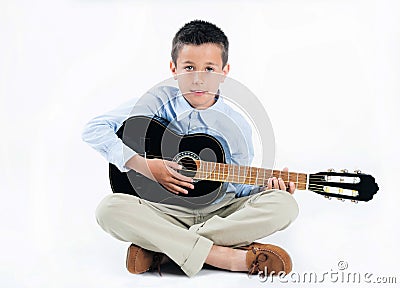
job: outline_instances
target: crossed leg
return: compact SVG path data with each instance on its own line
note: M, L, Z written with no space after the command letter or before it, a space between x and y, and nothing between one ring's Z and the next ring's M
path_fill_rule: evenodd
M267 236L288 226L296 217L298 213L297 203L289 193L278 190L268 190L252 196L234 199L225 206L217 210L207 214L207 219L202 223L194 224L193 214L188 211L187 215L174 216L153 208L155 204L147 205L145 200L126 194L112 194L105 197L99 205L96 211L97 221L103 229L117 239L133 243L147 250L164 253L182 268L186 275L192 276L201 270L204 263L224 269L235 271L245 271L244 252L231 247L246 245L256 240Z

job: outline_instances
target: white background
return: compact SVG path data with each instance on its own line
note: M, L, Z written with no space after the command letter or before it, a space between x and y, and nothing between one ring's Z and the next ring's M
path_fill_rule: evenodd
M400 197L397 183L399 138L400 46L400 6L398 1L108 1L75 0L65 1L3 1L0 5L0 115L2 124L0 160L1 215L0 287L205 287L217 284L221 287L265 287L270 284L259 282L256 278L248 279L245 274L204 270L191 280L172 268L161 277L151 273L135 276L126 272L124 265L127 244L114 239L100 229L94 218L94 211L99 201L110 192L106 161L82 141L80 134L85 123L95 116L113 108L133 96L141 96L148 88L171 76L168 67L172 37L183 24L194 19L210 20L223 29L230 41L231 76L251 89L263 102L274 127L277 148L276 168L288 167L300 172L317 172L329 168L353 170L357 168L376 177L380 190L372 201L355 205L349 202L330 201L309 191L298 191L295 196L301 209L299 217L291 227L262 241L280 245L290 252L297 273L337 271L337 262L344 259L349 265L348 272L368 272L378 276L400 276L396 267L399 261L398 204ZM323 287L331 285L327 280Z

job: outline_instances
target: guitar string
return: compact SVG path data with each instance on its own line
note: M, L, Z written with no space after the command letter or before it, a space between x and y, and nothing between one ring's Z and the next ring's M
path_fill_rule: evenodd
M313 186L317 187L321 187L330 186L330 185L323 181L321 181L317 182L309 183L309 187ZM259 178L257 178L251 177L253 178L241 176L240 177L236 177L239 182L239 184L245 184L247 179L252 182L253 182L252 180L257 179ZM221 177L217 177L217 175L215 177L205 178L200 176L198 179L205 180L212 180L217 181L224 182L223 179L220 179ZM307 184L306 182L294 181L289 181L290 182L291 182L298 185L303 184ZM323 183L326 185L317 184L319 183ZM265 183L259 185L268 184L267 183L263 182ZM222 175L220 174L218 174L218 176ZM243 182L239 181L242 180L243 180ZM286 181L284 182L287 183L288 181ZM227 181L225 182L229 182L231 181ZM256 181L254 181L256 183L258 182ZM218 173L215 173L213 174L217 174ZM225 176L225 174L222 174L223 175ZM230 176L225 177L227 178ZM332 182L330 183L335 183L333 182ZM259 184L257 184L254 185L258 185ZM240 179L243 178L245 179Z
M316 183L327 183L324 181L319 181L317 182L313 181L313 183L309 183L309 188L316 188L323 192L326 192L320 189L325 186L330 186L328 185L321 185ZM213 174L216 176L215 179L220 178L221 174L223 176L229 177L228 174L216 172L208 171L205 172L200 170L200 173ZM244 182L246 178L247 180L257 182L258 177L250 177L237 175L239 176L235 177L239 179L239 183L242 178ZM310 174L309 176L309 180L316 179L320 180L322 176L314 175L314 176ZM180 169L180 171L198 173L199 171L197 170L184 169ZM281 172L291 174L304 174L306 173L289 172L285 172L278 170L272 170L275 172ZM289 181L294 183L298 185L303 184L303 185L308 183L305 182L295 181ZM253 167L247 166L239 166L242 167L247 167L245 168L250 169ZM153 158L162 159L166 159L166 157L163 158L159 157L155 157ZM200 178L203 180L207 180L207 178ZM210 163L218 163L216 162L207 162ZM257 169L265 169L263 168L254 168ZM227 163L221 163L225 165ZM329 194L329 191L325 193ZM264 181L264 185L266 184ZM271 177L273 174L272 172ZM267 169L270 170L272 169Z
M226 177L231 177L240 179L241 178L252 180L263 179L269 178L267 177L260 178L256 176L251 176L257 173L251 173L253 174L249 176L245 176L237 175L238 176L233 175L233 176L228 173L219 172L213 171L204 171L185 169L179 169L179 171L187 172L191 172L197 174L197 173L202 174L210 174L215 175L215 178ZM297 182L295 181L290 181L290 174L293 175L292 178L296 178L294 174L300 174L300 173L293 172L289 172L291 173L284 172L287 173L287 174L282 177L282 174L281 176L282 180L287 181L287 179L282 179L289 175L289 181L292 182ZM309 176L309 180L314 180L323 183L327 183L327 181L319 181L317 180L321 180L321 176ZM306 178L308 177L304 176L302 176ZM329 182L332 183L336 183L334 182ZM352 183L347 183L350 184L354 184ZM305 174L303 173L301 173L301 174ZM272 173L271 176L273 175ZM273 177L268 177L271 178Z
M219 172L216 170L210 171L206 170L206 171L193 170L185 168L183 169L179 169L179 171L187 172L191 172L196 174L199 173L208 174L212 174L216 176L214 177L220 177L222 174L222 178L224 176L229 177L244 178L252 180L255 179L262 179L260 178L251 176L258 173L251 173L253 175L248 176L240 176L242 175L235 176L231 176L229 173ZM321 177L323 176L310 176L310 179L321 180ZM303 174L305 173L287 172L283 172L283 174L285 173L289 174L289 175L290 178L290 174L294 175L295 174ZM278 171L280 170L276 170L274 171ZM282 177L280 178L284 178L286 177ZM325 182L327 181L323 181L321 182ZM273 175L272 173L271 177ZM287 176L288 176L288 175L284 175Z
M210 174L214 174L214 179L217 181L221 180L226 176L227 179L231 175L227 174L214 171L205 171L207 172L202 171L186 169L180 169L180 171L197 173ZM322 176L311 176L310 174L309 179L313 181L313 183L309 183L309 186L313 184L321 187L328 186L326 181L316 181L321 179ZM260 178L251 176L250 177L246 176L242 176L238 175L239 176L233 176L231 177L237 178L239 182L245 183L246 179L248 179L248 181L257 183ZM288 182L292 182L298 185L303 184L307 184L306 182L294 181L290 181L291 179L288 181L285 179L286 184ZM201 177L199 177L203 180L207 180L207 178ZM316 183L323 183L326 185L319 185ZM297 174L299 173L293 172L289 172L293 174ZM263 184L266 185L265 181ZM332 183L336 183L334 182L329 182ZM282 171L276 170L280 172ZM286 173L288 172L283 172ZM284 178L286 177L281 177ZM259 184L254 184L257 185Z
M295 174L302 174L306 176L308 174L304 173L292 172L287 172L279 170L270 169L266 169L267 170L271 170L273 171L270 176L273 176L273 174L278 172L284 176L280 178L286 178L286 173L294 175ZM309 174L309 180L313 180L314 183L316 183L315 180L321 180L322 176ZM254 177L250 176L251 177L237 175L237 179L243 178L251 180L257 182L258 177ZM210 171L205 172L201 171L200 173L208 173L216 175L219 177L222 175L225 175L225 173L216 172ZM246 167L243 169L250 169L248 170L255 169L263 169L265 170L265 168L257 168L249 166L242 166L236 165L234 166L241 167ZM153 158L160 159L174 159L170 157L161 157L154 155L145 155L148 156L152 156ZM180 169L182 171L198 173L198 170ZM308 184L304 182L293 181L288 181L299 184ZM200 160L200 161L208 163L212 163L219 164L218 162L208 162ZM326 183L326 181L317 181L320 183ZM220 164L227 165L232 165L230 164L222 163ZM321 186L329 186L327 185L318 185ZM329 182L332 183L336 183L334 182ZM256 174L259 172L255 172ZM347 184L351 184L353 183L349 183ZM228 174L227 177L229 177Z
M245 167L248 169L261 169L272 170L276 172L290 173L297 174L306 174L308 173L294 172L286 172L279 170L272 169L259 167L246 166L230 164L226 163L212 162L200 160L196 160L194 161L199 161L207 163L212 163L224 165L233 165L236 167ZM146 156L150 156L154 158L155 159L165 159L170 161L174 159L171 157L161 157L156 155L146 154ZM312 176L319 177L324 177L317 175L309 174L311 178ZM350 173L346 172L346 173L351 174L357 175L358 174ZM341 173L339 172L332 172L335 173ZM144 155L140 155L143 156L144 158ZM352 176L347 176L350 177Z
M282 172L282 174L288 173L291 174L302 174L306 175L306 173L292 172L286 172L279 170L270 169L264 168L259 168L248 166L235 165L235 167L247 167L244 169L252 169L250 168L257 169L272 170L275 172ZM161 157L153 155L146 155L149 156L155 156L152 158L159 159L170 159L172 160L174 158L168 157ZM196 172L199 170L191 170L187 169L186 171L191 172ZM226 165L231 165L233 164L221 163L219 164ZM208 163L214 163L218 164L218 162L206 162ZM203 161L201 162L205 162L206 161ZM182 169L181 169L179 170L184 170ZM209 173L214 173L212 172L211 172ZM312 177L312 175L309 176ZM272 173L271 175L273 175Z
M322 187L327 187L325 186L333 187L324 181L319 181L317 182L309 183L308 187L310 188L315 187L321 188ZM239 183L240 183L242 184L246 183L246 179L249 179L249 181L254 182L251 180L257 179L256 180L259 178L253 178L255 177L249 178L251 177L246 177L246 178L243 176L237 178L245 178L243 179L238 179ZM288 181L290 182L291 182L298 185L296 186L307 184L306 182L295 181ZM218 176L220 176L220 174L211 179L216 181L223 180ZM264 182L263 184L257 184L257 183L257 181L254 181L256 184L254 185L263 185L268 184ZM202 177L198 177L203 180L207 180L207 178ZM352 190L356 190L354 189L349 189L343 188L341 189ZM319 183L323 183L326 185L317 184ZM335 183L336 182L331 182L331 184ZM243 182L241 183L242 182L239 180L243 180ZM285 181L285 183L289 182L287 181ZM225 174L221 174L223 175L225 176ZM227 181L225 182L229 182L231 181ZM228 175L227 178L229 177Z
M218 171L202 171L186 169L180 169L180 171L197 173L204 174L212 174L213 177L209 177L218 181L226 178L231 177L229 174L217 172ZM266 178L261 178L250 176L242 176L238 175L237 177L235 176L231 176L234 178L237 178L238 181L244 183L245 183L247 179L248 181L256 183L255 185L257 185L258 180L261 180ZM322 187L325 186L329 186L326 181L319 181L321 180L321 176L316 176L308 178L314 182L310 184L312 184L317 185ZM307 184L306 182L294 181L290 181L290 175L289 176L289 181L285 180L283 180L287 183L288 182L292 182L298 185L303 184ZM201 179L206 180L208 179L200 176ZM326 185L318 185L318 183L323 183ZM263 184L265 185L266 183L264 180ZM291 173L296 174L295 172L291 172ZM251 175L255 174L257 173L251 173L253 174ZM332 183L336 183L334 182L329 182ZM281 177L284 178L286 177ZM235 180L237 179L232 179Z

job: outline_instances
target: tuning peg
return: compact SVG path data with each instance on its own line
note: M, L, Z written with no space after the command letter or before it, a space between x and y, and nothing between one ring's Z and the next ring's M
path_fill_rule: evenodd
M346 201L342 198L336 198L339 200L343 202Z
M332 172L336 171L332 168L327 169L328 172Z
M358 203L358 200L352 200L350 201L356 204Z
M354 170L354 173L359 174L361 174L361 170L357 169L358 170Z
M343 173L348 173L348 170L346 169L341 169L340 171Z
M325 195L326 196L323 196L329 200L333 199L329 196Z

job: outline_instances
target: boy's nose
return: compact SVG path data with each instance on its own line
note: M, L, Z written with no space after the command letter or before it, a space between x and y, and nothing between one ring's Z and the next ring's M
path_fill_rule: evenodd
M203 84L203 81L202 72L193 72L193 84Z

